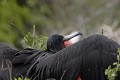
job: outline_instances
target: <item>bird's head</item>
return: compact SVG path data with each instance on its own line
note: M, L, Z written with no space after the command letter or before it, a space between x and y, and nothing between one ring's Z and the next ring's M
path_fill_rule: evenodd
M72 45L72 43L68 41L71 39L79 35L81 35L83 34L79 32L73 35L68 36L64 36L56 34L55 34L49 37L47 41L47 50L52 52L55 53L68 46Z

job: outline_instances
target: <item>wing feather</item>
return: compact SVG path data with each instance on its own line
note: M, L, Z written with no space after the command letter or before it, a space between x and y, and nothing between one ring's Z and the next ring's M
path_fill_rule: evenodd
M36 61L36 64L32 64L34 65L29 69L28 74L28 75L30 78L29 74L32 70L32 67L37 69L36 70L34 73L38 74L37 73L38 70L39 72L38 77L40 77L40 80L45 80L45 76L48 76L50 78L55 78L56 80L60 80L61 76L62 78L62 80L76 80L78 76L80 76L82 80L107 80L107 79L104 73L105 69L111 64L116 61L117 61L116 58L117 54L117 50L120 46L120 45L113 41L114 40L109 39L106 37L102 35L93 35L83 40L78 42L75 44L60 51L55 54L48 56L43 57L45 58L41 58ZM63 74L64 72L64 76Z

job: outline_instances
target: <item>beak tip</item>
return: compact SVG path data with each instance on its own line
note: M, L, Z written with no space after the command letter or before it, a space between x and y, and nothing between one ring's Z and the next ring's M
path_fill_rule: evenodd
M78 34L83 36L84 35L80 32L78 32Z

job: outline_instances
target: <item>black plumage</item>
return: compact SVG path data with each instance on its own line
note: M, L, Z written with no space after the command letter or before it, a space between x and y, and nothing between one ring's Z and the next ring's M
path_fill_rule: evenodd
M29 67L36 61L39 56L39 58L42 57L40 58L47 56L49 56L57 52L66 47L64 43L64 41L66 41L78 35L81 35L81 33L79 32L69 37L65 38L64 36L56 34L50 36L47 41L47 49L43 51L32 49L28 48L20 51L16 53L15 57L12 61L13 67L13 76L17 77L23 75L21 76L26 76L26 73Z
M47 48L46 52L52 53L52 54L57 52L64 48L65 48L64 41L63 39L65 38L61 35L55 34L51 36L50 36L47 41Z
M17 49L13 48L12 48L9 46L7 46L9 45L3 42L0 42L0 59L10 59L8 60L12 61L18 51Z
M107 76L105 76L105 69L110 65L117 61L116 57L117 55L117 50L120 46L120 45L113 41L114 40L109 39L106 37L102 35L93 35L89 37L80 41L73 45L69 47L63 49L59 51L55 54L47 56L39 56L39 57L35 62L30 68L28 71L28 77L29 77L33 80L44 80L49 78L53 78L57 80L75 80L80 76L82 80L107 80ZM118 80L120 79L115 79Z
M81 33L77 33L77 34L70 36L66 38L60 35L55 34L55 35L50 36L47 43L47 50L43 51L32 49L30 49L28 48L20 51L10 47L5 43L0 43L0 58L3 59L7 60L5 59L7 59L11 61L12 63L12 67L13 65L12 70L12 77L25 76L26 76L26 73L29 67L35 62L38 57L40 58L38 59L42 58L41 59L51 56L51 54L53 54L66 47L64 43L64 41L66 41L78 35L81 35ZM3 60L0 60L0 61L1 62ZM4 77L6 76L1 76Z
M15 58L12 60L13 70L12 69L13 74L11 74L15 77L21 77L19 76L25 77L26 75L27 70L28 70L32 63L33 65L34 62L40 54L41 52L42 51L28 48L23 50L22 50L16 53Z
M26 73L28 69L33 62L37 57L36 56L40 53L38 52L42 52L40 50L30 49L26 48L28 49L25 49L21 50L21 51L11 47L7 44L3 42L0 42L0 63L7 63L4 61L9 60L11 62L12 66L12 70L10 71L12 71L11 75L12 77L25 76ZM2 78L5 78L6 80L5 76L7 77L9 75L6 75L8 72L5 72L7 71L2 69L0 72L1 76L1 79L0 80L2 80Z
M36 52L38 52L36 51L40 52L40 50L38 51L38 50L30 49L25 49L21 50L21 51L11 47L7 44L3 42L0 42L0 63L4 63L3 62L5 63L5 61L8 60L11 62L12 66L12 72L11 76L13 77L17 77L23 75L21 76L25 76L25 75L27 71L30 66L30 65L32 62L31 63L32 59L32 58L29 58L33 56L34 58L34 55L37 55L38 53L33 55L32 54ZM1 73L3 73L4 70L3 69ZM5 77L5 75L2 76ZM4 62L3 60L4 60L5 60Z

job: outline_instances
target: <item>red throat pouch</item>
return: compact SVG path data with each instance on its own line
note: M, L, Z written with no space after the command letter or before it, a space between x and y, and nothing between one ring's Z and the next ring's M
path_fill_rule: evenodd
M64 44L67 48L67 46L71 46L73 44L69 41L64 41Z

